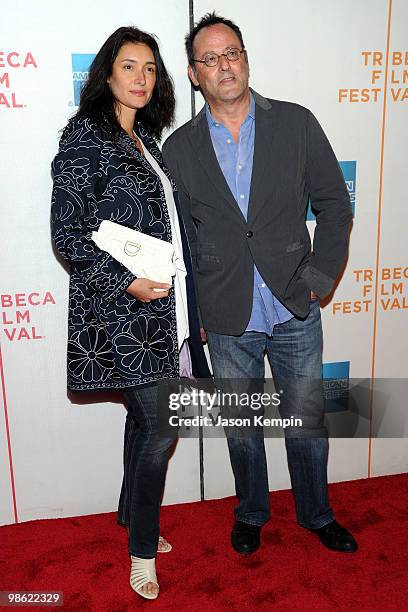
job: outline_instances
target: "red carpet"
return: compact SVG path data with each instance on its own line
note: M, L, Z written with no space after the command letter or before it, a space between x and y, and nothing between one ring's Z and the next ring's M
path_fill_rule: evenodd
M342 554L326 550L314 536L296 525L291 492L285 491L271 493L273 518L263 530L263 545L257 553L246 558L234 553L229 544L234 499L229 499L164 507L162 513L162 533L173 543L173 552L158 557L158 572L161 591L158 601L145 602L132 592L128 585L129 563L126 548L126 531L115 524L115 515L111 513L77 518L35 521L1 528L0 590L58 590L64 592L64 610L124 612L146 607L152 610L242 611L246 608L252 610L300 611L319 610L399 611L408 608L408 474L334 484L330 486L330 495L337 519L352 530L361 548L355 554Z

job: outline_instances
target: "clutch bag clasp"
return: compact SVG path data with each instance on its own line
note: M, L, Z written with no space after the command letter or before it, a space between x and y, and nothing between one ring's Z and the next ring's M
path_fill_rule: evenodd
M141 244L140 244L127 240L124 246L124 251L127 255L132 257L137 255L139 252L141 248Z

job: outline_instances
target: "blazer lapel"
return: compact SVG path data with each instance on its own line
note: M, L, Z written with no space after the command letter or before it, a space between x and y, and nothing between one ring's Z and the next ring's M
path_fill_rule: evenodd
M136 126L136 132L138 136L142 139L144 146L148 148L149 152L155 159L163 172L169 180L172 186L173 192L177 189L176 185L172 176L167 168L164 164L162 155L160 150L155 140L154 139L145 128L143 124L139 121Z
M235 213L239 215L241 219L246 221L227 183L220 167L213 147L205 113L205 106L192 122L189 134L190 142L202 166L208 177L210 184L214 185L220 194L229 204Z
M129 135L122 129L121 130L118 138L117 145L126 151L144 165L148 164L147 163L143 155L137 149Z
M171 184L174 192L176 185L168 170L163 164L162 156L154 140L140 122L137 123L137 134L142 141L145 148L147 147L151 155L155 158L163 172L166 174ZM118 145L130 154L142 165L150 172L154 173L157 176L156 172L149 163L144 155L140 153L127 133L122 129L119 135Z
M250 190L248 220L250 223L254 220L257 213L263 206L262 194L263 192L263 181L266 171L269 175L273 168L270 168L270 151L275 132L275 113L270 102L252 90L255 100L255 137L253 166Z

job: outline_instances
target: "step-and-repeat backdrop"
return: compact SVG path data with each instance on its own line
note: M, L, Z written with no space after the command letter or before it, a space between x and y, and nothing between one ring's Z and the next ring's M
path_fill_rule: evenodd
M177 100L177 126L191 118L191 95L182 40L189 27L189 0L154 0L144 5L125 0L118 6L106 0L61 2L17 0L2 11L0 58L1 191L0 380L0 524L114 510L120 487L124 409L120 395L98 394L70 395L66 392L66 352L68 273L54 254L50 238L49 219L51 186L50 163L57 149L59 132L76 109L78 95L92 57L110 33L120 26L132 24L158 35L164 59L175 81ZM339 160L353 204L354 219L349 260L333 298L322 306L324 330L324 373L328 398L333 389L352 388L354 379L381 380L381 394L368 392L366 419L379 436L332 439L328 474L332 481L408 471L404 385L398 385L406 376L408 257L406 234L408 211L405 183L408 148L407 117L408 95L408 48L403 26L408 22L408 6L405 0L293 0L285 5L277 0L259 0L250 7L232 0L193 1L194 21L212 9L240 24L250 60L252 86L265 96L297 102L311 109L325 129ZM224 439L205 439L201 448L198 439L181 439L170 462L164 503L174 503L232 494L233 481ZM289 487L283 439L267 439L270 489ZM310 210L307 226L313 235L314 217ZM195 105L199 108L203 101L198 93Z

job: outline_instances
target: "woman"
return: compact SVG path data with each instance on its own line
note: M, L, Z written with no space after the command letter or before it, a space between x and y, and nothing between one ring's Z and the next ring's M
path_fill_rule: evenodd
M157 43L152 36L132 27L121 27L109 37L94 59L78 110L63 132L58 153L52 164L54 183L52 202L52 236L58 252L71 264L68 339L68 388L75 391L122 389L129 405L125 428L124 474L117 521L128 527L131 562L130 584L135 591L145 598L156 599L159 590L155 570L155 559L158 546L165 552L171 547L159 537L159 515L170 446L173 440L157 433L157 384L159 380L179 377L181 361L188 366L191 351L193 373L197 376L209 376L200 340L188 248L182 223L177 214L177 195L154 138L159 139L163 129L172 124L175 104L173 86L162 60ZM109 254L96 246L91 236L105 219L127 226L173 244L179 265L173 286L144 278L138 278Z

